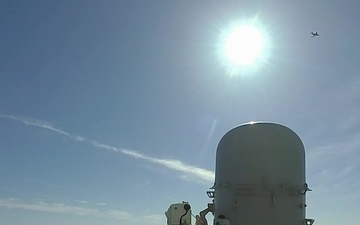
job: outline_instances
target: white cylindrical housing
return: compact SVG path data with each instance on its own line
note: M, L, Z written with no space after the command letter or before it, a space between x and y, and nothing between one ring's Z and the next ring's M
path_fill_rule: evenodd
M236 127L225 134L218 145L216 158L215 191L215 212L214 225L222 224L224 220L229 221L231 225L303 225L305 221L305 194L308 189L305 180L305 153L303 144L297 134L288 128L282 125L271 123L250 123Z

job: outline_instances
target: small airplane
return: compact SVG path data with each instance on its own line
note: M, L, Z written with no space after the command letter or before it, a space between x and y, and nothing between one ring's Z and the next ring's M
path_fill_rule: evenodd
M312 37L314 37L319 36L318 32L311 32Z

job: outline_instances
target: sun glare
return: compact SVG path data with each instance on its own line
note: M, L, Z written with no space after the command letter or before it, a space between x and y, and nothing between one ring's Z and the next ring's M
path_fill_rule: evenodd
M269 43L268 37L265 32L263 28L257 20L253 19L254 20L244 21L241 23L234 23L227 29L223 30L219 46L220 57L228 72L231 76L235 75L248 73L252 71L257 70L260 66L266 59L268 55Z
M233 64L238 65L246 65L250 64L256 60L260 55L262 50L263 44L263 38L261 34L255 27L249 26L243 26L239 27L232 31L226 41L225 46L226 55Z

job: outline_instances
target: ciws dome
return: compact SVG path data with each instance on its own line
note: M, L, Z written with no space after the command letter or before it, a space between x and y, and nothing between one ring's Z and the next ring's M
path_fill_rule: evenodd
M213 225L310 225L314 223L314 219L306 219L306 193L310 190L306 182L305 169L305 152L303 143L297 134L287 127L279 124L264 122L255 123L251 122L236 127L227 132L220 141L217 148L216 157L215 182L212 190L207 192L212 201L195 219L195 225L207 224L206 214L210 212L214 215ZM168 225L183 225L180 219L177 223L168 223ZM184 223L189 223L188 219Z

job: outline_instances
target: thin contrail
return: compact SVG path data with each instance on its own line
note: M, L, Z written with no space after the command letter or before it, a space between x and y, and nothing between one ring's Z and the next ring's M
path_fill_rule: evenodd
M155 164L161 165L173 170L178 171L191 176L207 181L214 182L215 178L214 172L194 166L186 164L178 160L170 159L163 159L151 157L135 151L126 149L120 148L115 147L92 140L86 138L81 136L71 134L63 130L61 130L48 123L38 120L14 116L12 115L0 114L0 117L23 123L24 124L29 126L33 126L52 131L58 134L63 135L73 140L88 143L94 146L94 147L109 150L129 156L135 159L142 159Z

